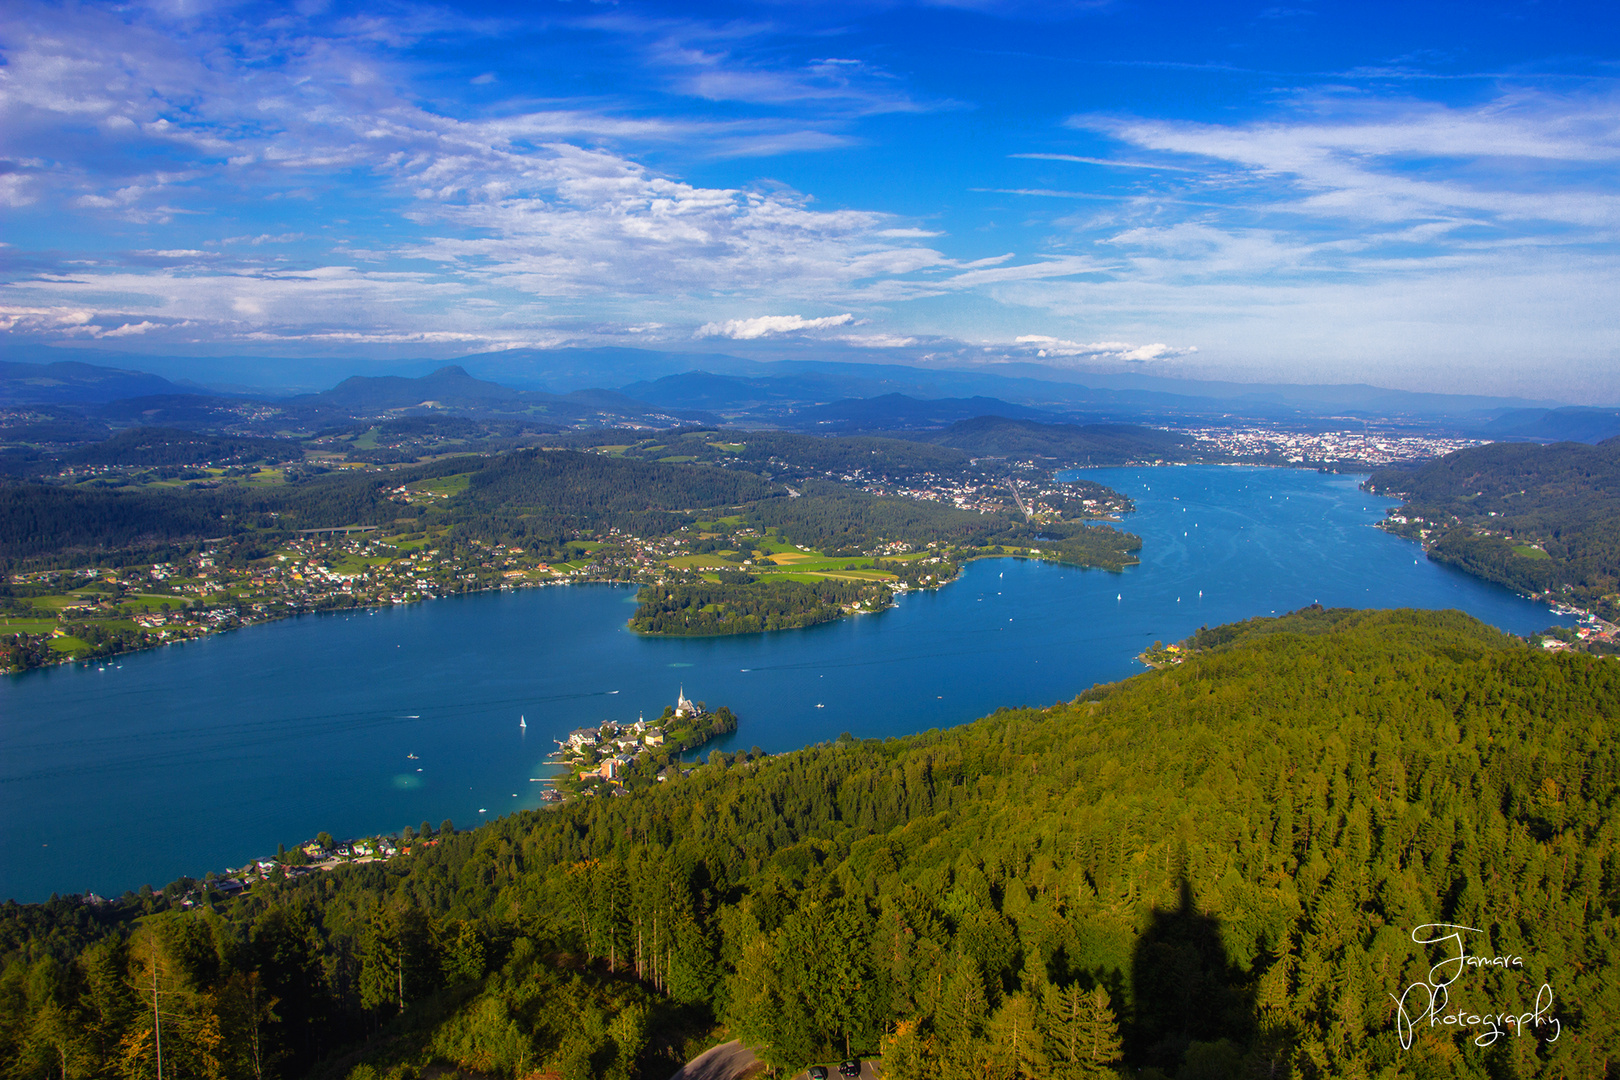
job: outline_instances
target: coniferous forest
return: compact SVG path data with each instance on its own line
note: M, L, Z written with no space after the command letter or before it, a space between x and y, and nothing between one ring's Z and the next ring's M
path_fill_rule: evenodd
M1526 593L1552 592L1612 619L1620 616L1620 437L1592 446L1569 442L1550 444L1496 443L1460 450L1416 468L1379 470L1368 477L1367 488L1406 500L1399 513L1404 525L1395 531L1423 540L1431 558Z
M179 911L160 892L94 907L73 899L0 909L0 1058L14 1077L155 1077L160 1034L165 1076L405 1078L437 1068L486 1077L662 1078L709 1040L739 1036L785 1074L815 1061L880 1054L888 1077L1603 1077L1620 1059L1620 750L1620 668L1592 656L1546 654L1457 612L1307 610L1197 634L1184 661L1043 709L1005 710L962 728L882 741L848 738L779 756L716 753L687 776L619 798L593 798L438 836L406 858L258 887L248 895ZM1431 1024L1423 1005L1446 991Z

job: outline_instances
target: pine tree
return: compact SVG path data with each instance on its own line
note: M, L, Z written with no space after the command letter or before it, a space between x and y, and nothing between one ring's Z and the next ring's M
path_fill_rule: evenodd
M1115 1016L1106 990L1099 985L1088 993L1077 982L1064 989L1049 988L1044 1015L1052 1080L1079 1080L1083 1078L1111 1076L1122 1059L1122 1045Z

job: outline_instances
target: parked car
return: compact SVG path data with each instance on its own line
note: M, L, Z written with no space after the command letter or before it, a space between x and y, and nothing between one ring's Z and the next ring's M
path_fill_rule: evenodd
M860 1077L862 1069L861 1062L851 1059L841 1063L839 1067L839 1072L841 1076L849 1078Z
M821 1065L813 1065L808 1071L809 1080L827 1080L828 1076L828 1072L826 1067Z

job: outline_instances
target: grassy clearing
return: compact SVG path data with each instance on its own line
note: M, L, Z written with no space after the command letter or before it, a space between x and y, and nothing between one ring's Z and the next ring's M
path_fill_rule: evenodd
M1551 556L1542 549L1529 545L1514 545L1512 549L1516 555L1535 560L1550 560Z
M745 448L746 444L739 442L735 443L709 442L707 445L725 452L732 453L739 453Z
M89 652L91 648L88 643L78 638L70 636L61 636L50 639L49 646L51 650L60 653L72 655L78 655Z
M403 533L392 537L384 538L380 542L396 548L402 552L412 552L421 550L436 542L434 537L425 537L413 540L406 540L405 537L416 535L412 533Z
M848 570L872 570L872 563L870 559L858 557L844 558L829 558L820 554L801 560L789 560L783 565L790 565L794 571L815 573L840 572Z
M362 557L354 555L348 555L340 559L332 562L330 566L333 571L344 574L356 574L368 569L389 565L394 560L389 557Z
M48 633L58 627L55 619L31 619L23 617L9 617L0 617L0 634L12 634L21 633L38 635Z
M660 463L689 463L697 460L696 455L676 455L661 457L656 460Z
M453 475L426 480L408 485L411 490L435 494L448 497L466 490L470 482L470 474L453 474Z
M123 598L117 610L127 614L161 611L165 609L173 610L185 607L186 601L183 597L165 595L141 595Z

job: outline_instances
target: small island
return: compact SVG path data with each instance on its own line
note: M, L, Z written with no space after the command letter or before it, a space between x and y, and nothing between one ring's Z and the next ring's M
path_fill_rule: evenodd
M689 700L681 687L676 703L670 706L652 723L642 717L630 724L607 720L597 727L583 727L571 732L565 740L557 740L559 748L553 755L563 770L541 798L551 803L564 801L573 796L622 793L685 775L678 755L701 746L715 737L737 731L738 720L724 705L709 711L705 703Z

